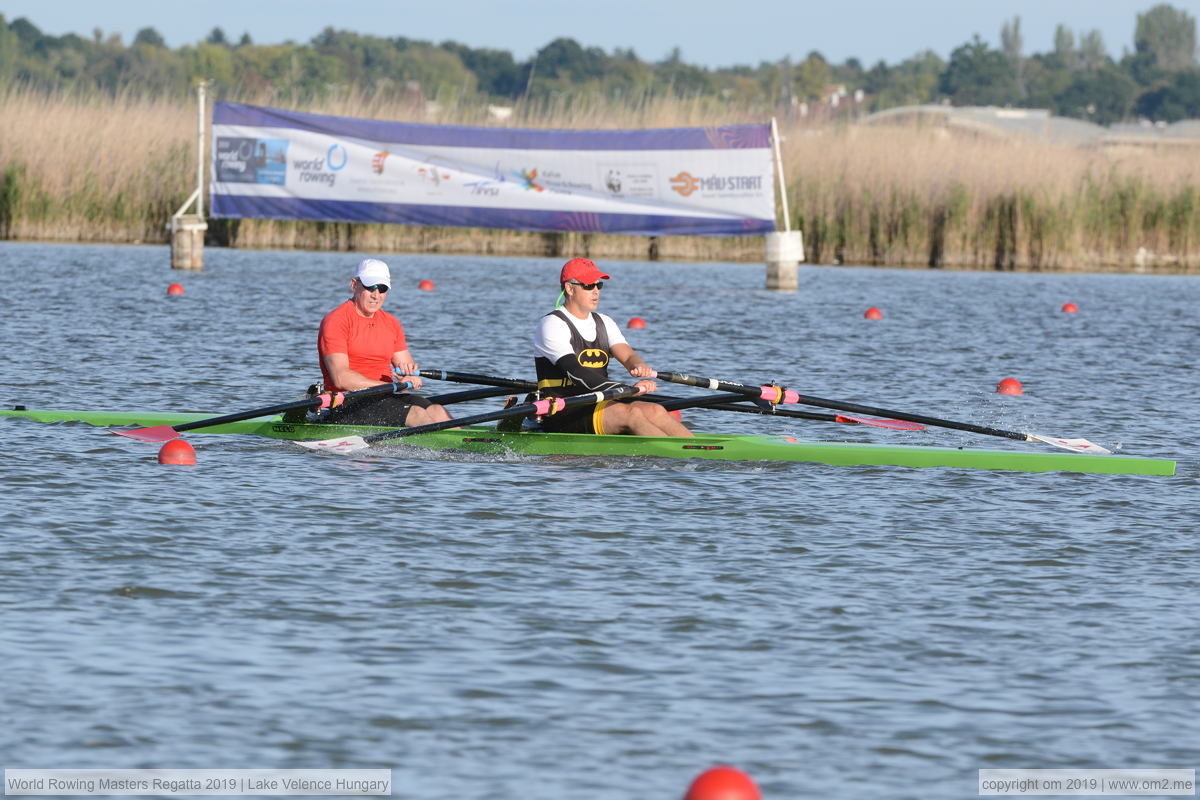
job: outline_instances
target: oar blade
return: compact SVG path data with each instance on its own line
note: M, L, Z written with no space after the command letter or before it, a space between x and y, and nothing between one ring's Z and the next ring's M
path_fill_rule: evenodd
M169 426L162 425L128 430L109 429L114 434L149 443L160 443L169 441L182 435L173 428Z
M846 423L854 423L896 430L926 430L925 426L917 423L892 419L882 419L852 415L836 414L835 422Z
M368 449L370 446L366 440L360 436L350 436L335 439L308 441L299 440L294 443L314 451L331 452L342 454L349 454Z
M1082 438L1065 438L1029 433L1026 439L1030 441L1040 441L1064 449L1079 453L1094 454L1111 454L1113 451Z

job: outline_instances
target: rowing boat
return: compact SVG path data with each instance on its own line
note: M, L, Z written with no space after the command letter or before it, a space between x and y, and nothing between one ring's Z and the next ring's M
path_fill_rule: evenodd
M1077 473L1175 475L1176 464L1173 460L1119 455L1088 455L1064 452L981 449L798 440L787 435L725 435L701 434L689 439L656 437L500 431L493 427L470 427L418 434L404 439L402 445L434 450L453 450L487 454L508 453L534 455L633 456L739 461L811 462L839 466L872 465L963 468L1031 472L1067 471ZM317 440L353 434L364 435L389 430L382 427L283 422L279 416L232 422L199 429L197 433L255 435L292 441ZM201 414L44 410L0 410L0 417L21 418L41 422L78 422L100 427L176 426L213 416Z

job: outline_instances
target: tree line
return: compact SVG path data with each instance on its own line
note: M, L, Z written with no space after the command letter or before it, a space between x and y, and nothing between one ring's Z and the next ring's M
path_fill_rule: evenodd
M517 61L509 51L471 47L450 40L439 44L400 37L386 38L327 28L305 43L257 44L246 34L235 40L217 27L202 41L171 50L155 28L142 28L127 46L118 35L47 35L23 17L9 22L0 13L0 88L17 86L42 91L171 94L186 92L195 77L209 80L218 98L305 102L352 91L391 100L503 104L586 98L633 105L653 98L706 99L740 109L843 114L925 103L1046 108L1056 114L1106 124L1135 119L1170 122L1200 116L1200 70L1196 57L1196 21L1187 11L1161 3L1135 16L1133 51L1111 56L1098 30L1076 32L1058 25L1050 51L1026 54L1018 16L1003 25L998 50L977 36L953 50L948 61L927 50L891 66L882 60L867 68L855 57L837 65L813 50L806 58L711 69L685 63L678 48L658 62L641 60L632 49L586 47L571 38L554 39L526 61ZM862 102L837 103L849 92Z

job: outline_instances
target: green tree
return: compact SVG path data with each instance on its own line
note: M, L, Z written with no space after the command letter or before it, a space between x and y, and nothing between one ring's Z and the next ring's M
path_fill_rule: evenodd
M1200 118L1200 68L1194 67L1175 72L1168 83L1139 97L1134 110L1137 114L1151 119L1172 122L1192 118Z
M452 41L441 43L441 48L457 56L464 66L475 74L480 91L494 97L516 99L525 86L522 82L522 70L509 51L490 49L473 49L465 45Z
M1138 86L1126 72L1111 65L1106 65L1094 71L1082 71L1075 73L1071 83L1059 95L1053 108L1060 115L1086 119L1104 125L1111 124L1127 118L1137 97Z
M1002 26L1001 35L1002 49L1013 68L1018 97L1025 97L1023 44L1024 44L1020 29L1020 16L1015 16L1011 23L1007 22Z
M870 96L870 109L877 110L903 105L927 103L933 100L937 91L940 77L946 68L946 62L935 53L927 50L917 54L894 67L890 67L881 60L864 75L864 88Z
M1194 66L1196 53L1196 19L1185 11L1164 3L1155 6L1143 14L1138 14L1135 35L1135 48L1138 54L1149 55L1154 65L1165 72L1173 72Z
M1108 56L1101 32L1097 28L1081 36L1078 54L1080 66L1084 69L1091 70L1098 70L1108 62Z
M1002 52L992 50L976 34L972 42L963 45L952 52L950 61L940 77L939 88L956 105L1005 105L1015 103L1019 96L1014 68Z
M156 47L166 47L166 42L154 27L146 27L139 30L136 34L132 45L146 45Z
M1078 54L1076 50L1075 37L1074 33L1064 25L1060 24L1055 28L1053 54L1057 57L1065 68L1070 69L1076 68Z
M833 73L831 67L821 53L812 50L804 60L797 65L793 71L794 86L796 95L803 100L816 100L822 98L828 90L833 81Z
M10 81L16 71L19 41L16 35L11 31L2 14L0 14L0 81Z

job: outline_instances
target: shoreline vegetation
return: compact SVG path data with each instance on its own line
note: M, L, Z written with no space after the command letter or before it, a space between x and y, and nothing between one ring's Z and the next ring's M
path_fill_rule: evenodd
M1002 270L1200 272L1200 160L1194 147L1077 147L1040 141L963 136L931 124L890 127L781 118L782 149L792 228L803 231L807 263ZM194 189L196 105L191 96L49 92L11 87L0 92L0 240L166 244L168 220ZM616 259L763 261L762 238L646 237L260 220L209 220L208 244L230 247L555 256L578 255ZM506 125L539 128L635 128L763 122L763 114L715 107L710 98L649 100L637 105L544 102L518 105ZM436 110L353 92L302 105L309 112L441 124L486 125L478 108ZM299 107L271 97L237 99L264 105Z

